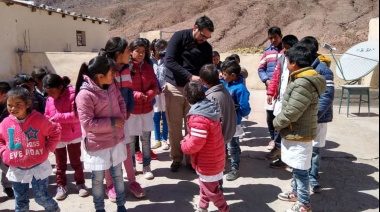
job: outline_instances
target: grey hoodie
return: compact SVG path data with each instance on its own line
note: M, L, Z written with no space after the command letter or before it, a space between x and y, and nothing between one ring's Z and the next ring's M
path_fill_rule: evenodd
M226 89L222 83L219 84L214 86L210 88L206 91L206 98L215 102L217 102L216 103L220 110L222 123L222 130L225 143L228 143L233 137L236 131L237 116L235 110L234 102L230 94L227 89Z
M198 115L203 116L210 119L214 121L216 121L220 120L220 112L218 107L217 107L215 103L207 99L203 99L205 100L200 101L193 105L191 107L187 115L187 116L194 115Z

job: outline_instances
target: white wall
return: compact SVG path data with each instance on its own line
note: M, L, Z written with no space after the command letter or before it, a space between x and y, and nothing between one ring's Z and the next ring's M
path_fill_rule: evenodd
M62 52L67 50L67 44L71 45L71 52L88 52L97 51L104 46L109 37L109 24L103 22L99 25L99 20L92 24L92 20L79 18L74 21L73 16L67 15L63 19L62 14L53 12L49 16L48 11L37 8L34 13L30 8L16 4L7 6L4 2L0 2L0 47L1 51L0 56L0 77L9 78L19 72L24 71L19 69L18 57L15 53L18 49L25 50L25 46L32 52ZM76 35L77 30L86 32L86 46L77 46Z

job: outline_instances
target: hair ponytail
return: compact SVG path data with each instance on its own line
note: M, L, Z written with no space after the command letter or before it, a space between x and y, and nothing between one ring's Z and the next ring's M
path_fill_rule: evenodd
M82 85L84 81L84 79L83 75L88 74L88 66L86 62L83 62L81 66L79 71L75 87L75 96L74 100L75 99L80 90L80 88ZM74 103L74 110L77 111L77 108L75 100Z

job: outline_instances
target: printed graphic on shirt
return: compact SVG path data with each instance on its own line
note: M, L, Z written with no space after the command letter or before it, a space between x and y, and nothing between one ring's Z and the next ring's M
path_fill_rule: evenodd
M32 126L29 127L29 128L25 133L28 139L28 141L32 139L38 139L37 136L37 135L39 131L40 130L36 130L32 128Z
M19 141L16 143L15 144L15 139L14 134L15 130L14 128L10 128L6 131L8 132L9 140L9 149L12 150L16 150L21 149L21 144L19 140L20 139L16 139Z
M14 159L22 158L22 157L31 155L33 156L42 155L44 151L44 148L37 148L40 147L40 141L38 141L38 134L40 130L33 129L31 125L28 130L26 132L18 131L16 133L15 126L13 126L7 130L9 138L9 149L13 152L10 152L9 156L11 160ZM22 141L26 142L26 147L23 151L22 149Z

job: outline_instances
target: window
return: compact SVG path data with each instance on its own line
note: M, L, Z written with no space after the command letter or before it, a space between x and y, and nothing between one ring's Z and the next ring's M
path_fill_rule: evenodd
M85 31L76 31L77 45L78 46L86 46L86 40Z

